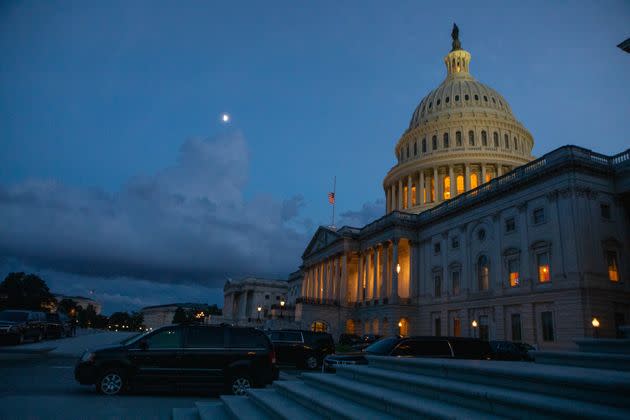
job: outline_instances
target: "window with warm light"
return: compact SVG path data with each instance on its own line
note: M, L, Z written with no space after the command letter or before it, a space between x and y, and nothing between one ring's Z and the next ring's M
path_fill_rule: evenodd
M537 254L538 278L539 282L545 283L550 281L550 274L549 257L547 253Z
M619 280L618 264L617 257L617 253L614 251L607 251L606 254L607 258L608 274L609 280L613 282L618 282Z
M515 258L511 258L513 259L508 260L508 269L509 281L510 287L517 287L520 285L519 274L519 261Z
M457 318L453 319L453 336L458 337L462 336L461 335L461 320Z
M478 176L476 173L472 173L470 176L470 188L473 189L477 187L479 182Z
M430 185L430 194L431 202L435 202L435 196L436 198L435 191L435 179L433 178L431 178Z
M403 209L409 208L408 207L408 188L409 187L405 186L403 188Z
M450 191L451 187L450 176L445 176L443 180L443 198L446 199L450 199L451 197Z
M412 187L412 206L415 206L417 204L416 195L416 187L414 184Z
M456 178L456 180L457 194L461 194L463 193L465 189L464 176L462 175L458 175Z

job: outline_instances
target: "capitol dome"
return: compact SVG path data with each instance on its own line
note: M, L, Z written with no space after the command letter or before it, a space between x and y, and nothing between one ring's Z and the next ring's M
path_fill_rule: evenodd
M395 149L397 163L388 173L383 183L386 196L388 213L395 210L416 213L423 211L466 191L470 190L532 160L533 138L527 129L513 116L511 108L505 98L495 90L473 78L469 71L471 54L461 48L458 27L453 25L453 48L444 59L447 71L446 78L441 84L422 99L412 115L409 126L397 143Z

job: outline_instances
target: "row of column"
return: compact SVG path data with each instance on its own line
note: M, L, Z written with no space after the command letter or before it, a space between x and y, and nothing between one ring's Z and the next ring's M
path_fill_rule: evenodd
M502 164L488 165L482 162L480 172L476 170L471 170L471 164L465 163L461 172L461 165L452 165L420 170L417 174L411 174L391 184L386 190L387 213L396 210L403 210L413 206L422 205L429 203L438 203L475 188L480 184L502 175ZM443 184L447 176L449 181L448 194L444 194L445 188ZM463 185L458 185L458 180L459 176L463 176ZM441 172L444 177L439 177Z
M398 297L398 251L399 241L394 239L391 243L388 241L382 244L378 244L359 253L356 298L356 302L360 302L388 297L390 302L395 302ZM392 246L392 254L391 263L388 261L389 257L389 247Z
M346 294L346 286L348 257L345 253L344 255L336 255L326 259L306 269L304 276L303 296L307 298L323 301L340 301Z

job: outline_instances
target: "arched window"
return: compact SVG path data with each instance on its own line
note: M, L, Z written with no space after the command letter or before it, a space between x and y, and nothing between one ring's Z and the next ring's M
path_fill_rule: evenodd
M470 130L468 134L469 140L469 145L471 146L475 146L475 140L474 131Z
M473 189L477 187L479 183L479 181L477 173L472 173L470 176L470 188Z
M445 148L449 148L449 137L448 133L444 133L443 138L443 147Z
M478 285L479 291L484 291L489 289L489 262L487 256L483 255L478 258Z
M426 148L427 150L426 145L427 147L426 143L426 139L425 137L422 141L422 153L426 153Z
M450 190L451 186L450 176L445 176L443 180L443 197L445 200L451 198Z
M509 138L508 134L505 134L504 137L505 148L508 149L509 149Z
M461 147L462 145L462 135L460 131L457 131L456 134L456 145L457 147Z
M483 146L487 146L487 134L485 130L484 129L481 133L482 143Z
M464 192L465 187L464 180L464 176L462 175L458 175L456 178L457 195L458 194L460 194Z
M493 133L494 147L499 147L499 136L497 132L495 132Z
M318 332L327 332L328 330L328 325L323 321L316 321L311 324L311 331Z
M417 156L417 142L414 142L414 156Z
M437 136L434 135L432 138L432 150L436 150L437 148Z

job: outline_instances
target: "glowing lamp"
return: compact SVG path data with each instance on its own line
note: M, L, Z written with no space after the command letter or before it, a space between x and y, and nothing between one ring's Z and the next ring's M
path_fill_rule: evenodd
M396 272L399 274L401 270L401 268L400 264L397 264L396 267Z
M283 300L280 301L280 306L283 307L285 306L285 301Z
M402 322L401 320L398 324L398 327L402 327Z
M475 320L473 320L471 324L473 328L477 328L478 326L478 322Z
M257 309L258 312L261 312L262 311L262 307L260 306L258 306Z
M592 326L595 328L599 328L600 324L599 320L595 317L592 320Z

